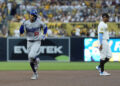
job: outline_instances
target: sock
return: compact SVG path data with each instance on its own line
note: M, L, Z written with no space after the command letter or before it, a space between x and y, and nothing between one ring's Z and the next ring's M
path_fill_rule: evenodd
M104 64L109 61L109 58L105 58Z
M34 66L34 62L30 62L30 66L31 66L33 72L36 73L35 67Z
M100 64L99 67L101 68L101 72L105 71L104 70L104 66L106 62L107 63L109 60L109 58L105 58L105 60L100 60Z
M99 67L101 68L101 72L105 71L104 70L104 60L100 60L100 64Z

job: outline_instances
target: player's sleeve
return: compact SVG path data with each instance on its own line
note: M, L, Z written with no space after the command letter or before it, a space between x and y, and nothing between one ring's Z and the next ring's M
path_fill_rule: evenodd
M19 32L20 30L20 34L23 34L24 32L24 27L23 23L20 27Z
M104 29L102 24L100 23L98 27L99 33L104 33Z
M102 24L100 23L98 27L98 32L100 45L102 44L103 37L104 29Z
M44 29L44 33L46 36L47 32L47 25Z
M102 45L103 37L103 33L99 33L99 39L100 45Z

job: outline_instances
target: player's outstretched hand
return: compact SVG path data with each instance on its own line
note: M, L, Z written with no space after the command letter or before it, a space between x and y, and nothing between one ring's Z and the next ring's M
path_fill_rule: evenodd
M42 35L42 40L45 40L46 39L46 35Z

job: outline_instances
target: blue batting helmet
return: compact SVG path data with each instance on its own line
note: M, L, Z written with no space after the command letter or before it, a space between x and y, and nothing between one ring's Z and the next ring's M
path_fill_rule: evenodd
M30 15L34 15L37 16L37 10L36 9L32 9L30 12Z

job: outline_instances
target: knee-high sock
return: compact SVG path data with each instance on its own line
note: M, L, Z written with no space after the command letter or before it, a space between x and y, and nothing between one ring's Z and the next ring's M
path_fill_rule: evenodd
M33 72L36 73L35 67L34 66L34 62L30 62L30 66L31 66Z
M101 68L101 72L105 71L104 70L104 66L106 62L107 63L109 60L109 58L105 58L105 60L100 60L100 64L99 67Z
M104 64L108 62L109 60L109 58L105 58Z
M104 60L100 60L100 64L99 67L101 68L101 72L105 71L104 70Z

